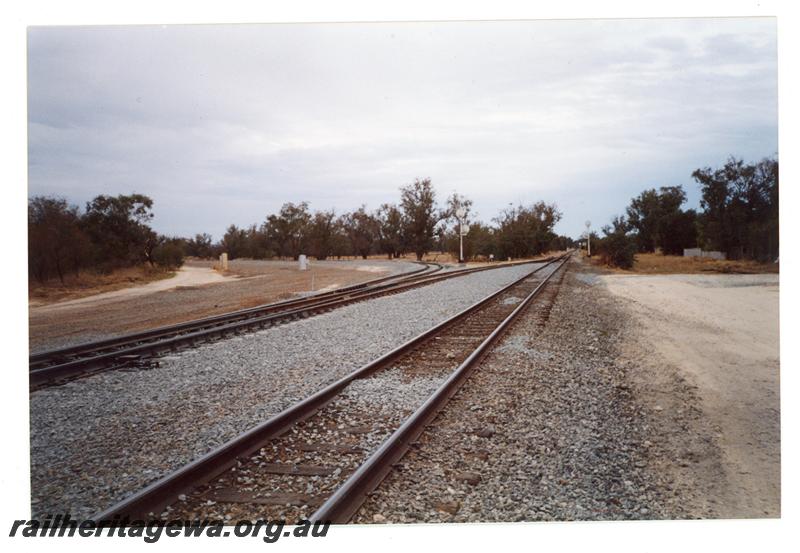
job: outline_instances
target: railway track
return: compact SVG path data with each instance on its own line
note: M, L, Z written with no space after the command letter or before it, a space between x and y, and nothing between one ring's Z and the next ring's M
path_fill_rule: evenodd
M552 260L445 321L218 448L96 515L93 520L147 519L278 520L296 521L307 519L345 524L452 396L499 337L562 270L569 254Z
M182 348L194 346L199 343L220 339L254 330L258 330L332 310L345 305L381 296L397 293L443 280L486 270L532 262L522 262L441 272L443 268L440 264L426 263L420 269L403 274L387 276L333 291L259 306L122 336L34 354L29 357L29 379L31 391L62 383L93 374L100 371L151 366L159 355Z

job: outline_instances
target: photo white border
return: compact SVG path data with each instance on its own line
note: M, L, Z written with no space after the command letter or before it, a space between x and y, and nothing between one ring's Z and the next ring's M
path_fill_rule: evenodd
M2 189L4 201L2 231L7 241L4 253L2 319L5 371L2 389L4 447L12 454L2 460L1 475L0 532L5 538L13 520L29 516L28 449L26 212L27 194L26 27L33 25L120 25L137 24L475 20L593 18L778 16L781 198L781 310L782 519L772 520L427 525L332 528L329 538L313 540L284 539L270 546L258 540L236 539L233 543L202 539L166 539L145 547L206 549L225 547L307 550L311 548L401 550L419 547L427 550L484 549L518 547L531 550L622 551L730 551L785 550L790 547L793 526L798 523L797 478L794 468L799 466L797 451L798 356L793 337L797 335L797 256L790 247L796 243L798 223L792 209L798 205L797 137L798 55L797 20L791 2L765 1L677 1L654 3L621 0L540 2L506 1L410 1L384 3L350 0L273 3L234 0L179 2L147 0L118 2L94 0L35 0L2 7L3 84L2 89ZM68 542L19 538L8 544L17 550L65 546L93 550L113 545L104 539L73 539ZM115 540L114 548L144 547L139 539Z

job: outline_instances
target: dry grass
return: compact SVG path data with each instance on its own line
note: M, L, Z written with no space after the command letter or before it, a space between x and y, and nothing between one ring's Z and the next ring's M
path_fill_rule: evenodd
M772 263L759 263L755 261L745 260L736 261L730 260L718 260L703 258L664 255L653 253L636 254L633 268L629 270L608 267L601 263L599 257L593 256L590 261L593 265L601 266L616 272L625 273L650 274L691 274L714 273L747 274L772 273L779 273L779 265Z
M174 276L175 272L143 265L116 270L108 274L99 274L91 272L82 272L79 276L71 275L66 276L63 285L57 278L42 284L35 281L29 282L29 301L34 305L40 305L52 303L59 301L74 299L144 284Z

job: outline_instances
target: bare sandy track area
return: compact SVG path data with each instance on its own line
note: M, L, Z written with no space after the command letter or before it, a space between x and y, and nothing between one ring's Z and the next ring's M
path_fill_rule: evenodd
M102 293L76 299L58 302L46 305L33 307L37 312L49 312L81 305L97 305L137 297L180 287L197 286L234 280L234 277L225 276L209 267L184 266L171 278L155 281L144 285L131 287L109 292Z
M720 517L749 517L780 516L780 419L779 380L779 279L777 274L764 275L664 275L654 276L618 275L586 276L599 279L611 293L620 298L638 324L645 343L651 345L654 353L676 368L682 377L695 388L706 418L714 431L721 450L724 479L711 484L711 495L716 494L715 509ZM668 408L669 397L656 397L657 409ZM642 375L655 381L663 376L658 374Z

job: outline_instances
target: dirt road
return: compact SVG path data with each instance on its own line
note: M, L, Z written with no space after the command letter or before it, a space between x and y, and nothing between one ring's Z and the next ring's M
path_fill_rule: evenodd
M81 305L99 305L120 300L124 300L180 287L197 286L234 280L234 277L227 277L209 267L183 266L173 277L152 282L147 284L89 296L71 300L63 301L41 306L31 307L38 313L50 312Z
M639 325L644 340L695 389L705 417L711 426L722 453L723 479L711 472L707 475L710 500L718 516L725 518L780 516L780 413L779 390L779 290L778 275L603 275L598 278L611 293L619 297ZM667 408L668 392L652 397L659 410ZM641 375L644 379L663 380L663 375L654 373Z

